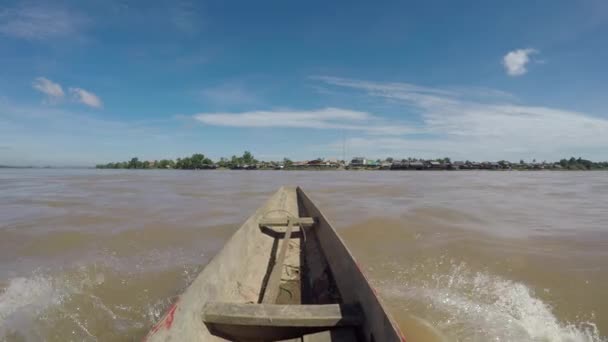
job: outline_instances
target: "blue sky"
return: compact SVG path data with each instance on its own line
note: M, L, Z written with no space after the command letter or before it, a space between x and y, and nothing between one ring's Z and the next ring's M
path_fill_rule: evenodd
M0 1L0 164L27 165L88 165L138 156L142 159L176 158L198 152L217 158L250 150L261 159L336 157L359 155L377 158L388 156L488 160L550 160L573 155L608 160L608 39L608 1L427 1L423 2L293 1Z

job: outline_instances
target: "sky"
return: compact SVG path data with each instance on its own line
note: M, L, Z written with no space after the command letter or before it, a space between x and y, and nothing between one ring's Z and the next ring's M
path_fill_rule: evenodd
M201 152L214 159L249 151L262 160L366 157L371 158L451 158L455 160L552 160L573 156L608 161L608 2L603 0L489 1L231 1L225 0L173 1L0 1L0 165L85 166L138 157L145 160L182 157Z

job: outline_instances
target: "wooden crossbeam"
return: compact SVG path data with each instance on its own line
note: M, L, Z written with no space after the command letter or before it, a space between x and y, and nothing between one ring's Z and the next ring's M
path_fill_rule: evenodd
M354 305L333 304L323 305L288 305L209 302L203 307L202 320L212 335L235 341L275 341L293 339L306 335L326 330L334 330L341 327L348 327L355 329L363 323L363 317L359 307ZM335 334L331 332L330 336L332 341Z
M307 227L314 226L315 222L314 218L310 217L302 217L298 218L290 218L268 219L264 219L260 220L259 225L261 227L268 227L287 226L289 221L291 221L293 225L298 226Z
M325 328L341 326L355 326L362 323L362 315L357 305L339 304L313 305L288 305L266 304L230 303L222 302L209 302L204 305L202 316L205 323L234 325L251 326L282 327L308 327Z

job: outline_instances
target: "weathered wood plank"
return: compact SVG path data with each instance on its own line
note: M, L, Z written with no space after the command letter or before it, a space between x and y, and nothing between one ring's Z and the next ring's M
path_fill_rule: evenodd
M268 282L264 291L264 297L261 302L270 304L275 303L279 294L279 288L281 284L281 273L283 273L283 265L285 262L285 257L287 254L287 248L289 245L289 239L291 239L291 232L293 229L293 224L290 218L287 221L287 231L285 231L285 238L283 238L283 242L281 244L281 248L275 262L269 277Z
M293 227L292 219L287 219L287 229L285 233L285 236L281 244L281 248L277 257L272 270L265 289L263 298L262 303L267 303L271 304L276 302L280 288L280 285L282 270L284 264L287 251L290 240Z
M261 226L270 227L283 226L287 226L290 219L293 224L299 226L307 227L314 226L315 222L314 218L310 217L301 217L299 218L295 218L285 219L281 218L273 219L269 218L261 220L259 224Z
M236 325L282 327L321 327L354 326L361 324L363 319L358 306L341 304L315 305L284 305L210 302L205 304L202 316L205 323Z

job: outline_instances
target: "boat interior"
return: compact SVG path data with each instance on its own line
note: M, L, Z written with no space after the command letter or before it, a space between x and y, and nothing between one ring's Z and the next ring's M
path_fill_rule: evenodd
M208 302L203 309L203 320L212 335L231 340L243 341L360 341L358 328L363 320L361 308L356 304L347 304L343 302L340 292L318 236L319 218L307 210L306 204L298 200L298 216L285 210L274 210L263 215L258 221L259 232L273 239L271 250L266 262L263 280L259 287L257 300L243 303L228 303Z
M149 342L202 340L207 341L362 341L366 342L387 341L405 341L397 327L390 319L380 300L338 234L303 190L298 187L281 187L267 202L245 221L190 285L174 302L163 318L152 328L147 337Z

